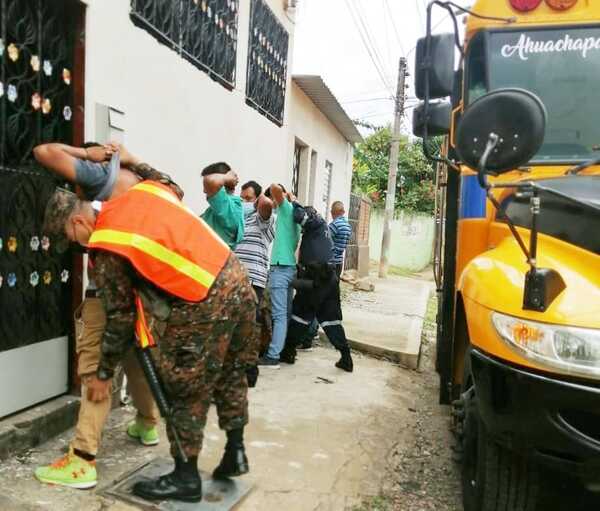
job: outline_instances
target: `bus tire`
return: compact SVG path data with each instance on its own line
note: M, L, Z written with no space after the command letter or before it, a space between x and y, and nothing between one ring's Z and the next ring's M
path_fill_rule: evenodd
M465 511L533 511L537 508L539 484L539 475L537 467L529 457L519 455L498 444L489 438L484 424L479 415L477 399L475 389L472 385L462 396L465 414L463 427L462 444L463 457L462 462L462 473L463 505Z

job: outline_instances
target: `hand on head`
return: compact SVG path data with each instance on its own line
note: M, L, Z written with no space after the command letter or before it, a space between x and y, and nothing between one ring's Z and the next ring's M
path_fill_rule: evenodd
M113 154L118 150L108 144L103 146L94 146L85 148L85 151L87 160L98 163L102 163L111 159Z
M239 178L236 172L232 170L230 170L225 176L224 186L228 191L233 192L236 188L239 182Z

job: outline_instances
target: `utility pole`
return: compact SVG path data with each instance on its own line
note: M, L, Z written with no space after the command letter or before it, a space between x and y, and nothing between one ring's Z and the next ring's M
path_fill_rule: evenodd
M389 163L388 186L387 191L382 244L379 272L379 278L386 278L389 267L389 252L391 237L391 225L394 216L397 175L399 152L401 124L404 113L405 103L405 82L408 75L406 58L401 57L399 63L399 68L397 88L395 104L395 116L391 144Z

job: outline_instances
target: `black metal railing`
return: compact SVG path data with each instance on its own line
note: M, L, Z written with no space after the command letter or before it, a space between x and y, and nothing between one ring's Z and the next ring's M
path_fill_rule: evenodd
M263 0L252 0L251 9L247 72L246 100L248 104L255 108L273 122L280 126L283 124L287 73L289 34L268 6Z
M294 151L293 165L292 174L292 186L291 190L294 195L298 196L299 188L300 168L302 152L303 147L296 143Z
M0 0L0 352L64 335L67 331L70 296L70 255L56 253L53 241L41 233L45 205L56 184L48 173L36 167L31 156L34 145L49 141L72 142L72 82L75 27L73 18L65 15L66 0L58 2L41 0Z
M350 201L347 211L347 217L352 229L351 237L348 245L346 251L344 269L346 270L359 268L359 255L360 247L369 245L369 228L371 208L370 202L365 198L355 194L351 194Z
M131 0L131 19L135 25L145 30L159 41L175 51L183 58L205 72L213 79L230 89L235 88L238 23L238 0Z

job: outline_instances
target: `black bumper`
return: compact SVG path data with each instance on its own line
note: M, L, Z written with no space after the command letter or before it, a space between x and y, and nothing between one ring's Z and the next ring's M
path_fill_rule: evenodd
M600 482L600 387L579 383L574 383L546 376L508 365L473 348L471 356L472 371L482 419L488 432L495 440L509 448L534 456L540 463L578 476L590 482Z

